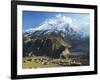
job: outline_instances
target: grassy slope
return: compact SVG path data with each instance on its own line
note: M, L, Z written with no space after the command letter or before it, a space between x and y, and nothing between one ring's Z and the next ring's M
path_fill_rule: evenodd
M29 68L27 69L31 68L29 69L34 68L43 68L52 67L56 67L57 65L50 62L47 63L49 64L43 64L43 62L35 61L36 57L25 57L27 58L23 58L22 68L25 69ZM30 61L28 61L28 59L33 59Z

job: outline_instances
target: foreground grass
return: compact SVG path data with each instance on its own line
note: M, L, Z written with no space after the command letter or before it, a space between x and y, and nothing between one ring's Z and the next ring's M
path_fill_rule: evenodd
M35 56L31 57L23 57L22 68L25 69L39 68L46 68L55 67L68 66L82 66L89 65L89 61L85 58L80 59L76 58L62 59L52 59L47 57L41 56Z
M22 68L26 69L27 68L29 69L29 68L31 69L31 68L45 68L45 67L48 68L48 67L56 67L56 66L59 66L56 64L51 63L48 59L42 60L42 59L45 59L40 57L25 57L25 58L23 58ZM41 60L41 61L40 61Z

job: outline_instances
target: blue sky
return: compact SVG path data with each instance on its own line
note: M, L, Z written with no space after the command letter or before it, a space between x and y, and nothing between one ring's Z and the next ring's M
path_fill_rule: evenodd
M38 26L42 24L40 23L43 23L46 19L50 19L55 18L56 15L60 14L65 16L70 17L76 20L80 26L81 27L83 27L85 32L88 31L89 31L89 26L90 28L89 23L90 25L89 20L90 22L89 18L89 14L84 13L86 14L80 13L71 13L63 12L65 13L61 12L46 12L32 11L23 11L22 17L23 19L22 23L23 21L23 25L21 26L23 26L23 30L26 30L32 28L38 27ZM84 27L85 25L85 29Z
M26 30L30 28L38 27L40 24L48 18L54 17L56 13L43 12L39 12L38 10L38 12L34 11L23 11L23 29Z

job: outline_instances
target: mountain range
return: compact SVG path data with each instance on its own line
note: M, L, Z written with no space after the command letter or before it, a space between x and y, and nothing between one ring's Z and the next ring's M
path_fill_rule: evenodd
M74 20L69 17L67 17L60 15L52 19L49 19L45 21L37 27L33 28L23 31L23 47L24 45L23 49L24 55L27 53L29 53L33 51L34 49L34 53L43 53L44 48L43 50L38 50L37 52L36 48L33 48L37 46L37 48L41 46L42 45L38 45L38 46L35 44L42 44L43 47L42 40L43 40L49 43L46 43L46 45L49 45L49 47L46 52L47 53L53 50L48 50L52 48L50 45L59 45L59 43L55 43L54 38L56 37L60 42L61 44L62 42L63 41L71 45L72 46L70 50L70 51L75 52L83 52L88 53L89 51L89 33L88 35L82 32L78 25L77 25L75 20ZM55 49L57 49L56 47Z

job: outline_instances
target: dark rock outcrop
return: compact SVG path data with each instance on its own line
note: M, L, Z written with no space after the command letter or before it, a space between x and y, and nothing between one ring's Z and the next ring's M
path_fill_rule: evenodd
M23 56L35 55L38 56L47 56L53 58L60 58L60 53L61 55L62 51L64 51L66 47L68 48L71 46L61 38L59 37L49 37L41 36L43 37L36 38L29 40L25 40L23 43Z

